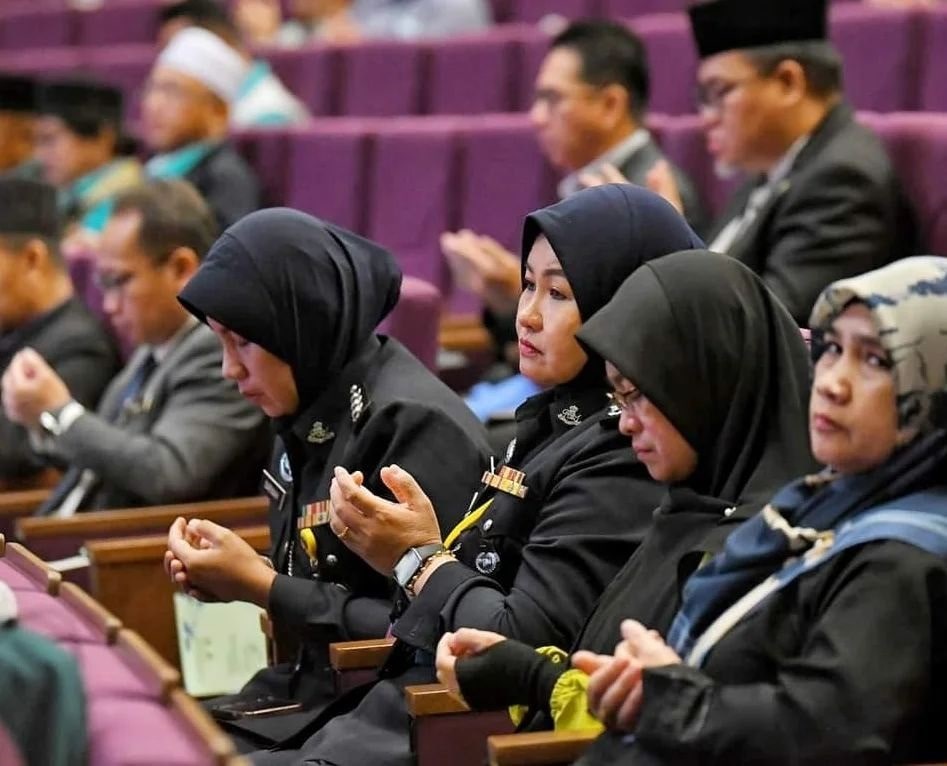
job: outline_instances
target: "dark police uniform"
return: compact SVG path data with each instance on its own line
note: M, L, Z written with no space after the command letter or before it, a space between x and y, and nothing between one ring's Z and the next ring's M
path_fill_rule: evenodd
M329 488L336 464L365 473L365 486L381 496L392 497L378 475L381 468L395 462L416 477L433 502L441 528L450 530L467 509L481 471L488 466L483 428L459 398L438 380L396 340L382 337L342 370L335 384L294 420L278 442L271 467L264 476L264 490L271 498L269 517L273 564L279 573L269 596L270 613L280 638L304 639L295 652L296 660L261 671L244 690L243 695L264 693L301 700L309 712L233 723L236 727L270 740L281 739L308 721L335 692L326 657L329 642L383 636L390 625L393 590L391 580L375 571L335 537L328 525Z

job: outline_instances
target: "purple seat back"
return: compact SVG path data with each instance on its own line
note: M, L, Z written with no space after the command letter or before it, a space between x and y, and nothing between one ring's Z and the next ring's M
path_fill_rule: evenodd
M282 127L242 129L232 135L238 150L254 170L260 182L265 206L281 205L286 196L286 170L288 139L288 130Z
M455 209L456 191L460 184L458 161L458 121L448 118L404 119L381 122L374 138L373 160L369 173L368 197L369 205L368 236L390 249L398 259L405 274L415 276L434 284L444 293L448 292L449 276L439 249L439 237L445 231L456 227Z
M830 36L843 58L846 97L858 109L880 111L912 110L917 104L917 87L920 65L920 52L917 40L920 18L914 10L869 7L859 4L845 4L832 8L830 16Z
M876 131L883 140L897 172L913 204L918 217L923 245L926 252L947 256L947 187L943 182L943 168L947 166L947 114L910 113L880 114L860 113L857 119Z
M944 76L947 71L947 6L931 9L924 15L921 29L923 64L920 74L919 93L919 108L928 111L947 111L947 81Z
M75 37L75 12L62 4L37 2L32 6L21 6L4 12L0 18L0 49L30 49L65 46L73 44Z
M55 47L26 51L0 51L0 66L4 71L26 73L51 78L68 76L80 73L84 67L81 49L69 47Z
M372 41L342 48L341 98L339 108L339 114L351 116L393 116L417 114L420 110L421 94L420 82L425 49L419 44L387 41Z
M340 67L341 53L338 47L319 45L313 45L297 49L287 49L269 48L257 50L257 54L269 62L273 70L287 88L303 102L314 116L330 116L338 113L339 105Z
M535 82L542 63L548 51L551 39L550 35L534 27L520 27L518 34L518 45L520 65L519 74L518 97L517 101L519 110L527 111L532 107L535 88Z
M154 44L158 29L158 5L151 0L111 0L100 7L90 11L79 11L75 13L76 43L83 46L100 46L118 44Z
M600 0L518 0L513 3L511 21L534 23L541 20L545 17L553 14L562 16L568 19L573 19L596 16L599 14Z
M405 276L402 283L399 301L391 313L379 326L378 331L396 338L433 372L437 371L438 334L442 303L441 293L435 286L423 280L410 276Z
M431 42L429 52L427 87L423 90L426 100L424 112L434 114L476 114L513 111L517 104L516 79L514 75L519 64L517 35L501 30L485 35L457 37Z
M694 97L698 59L687 18L684 14L662 14L635 19L630 25L641 37L646 47L650 66L651 84L650 111L658 113L673 115L694 113L695 109Z
M308 127L297 129L289 134L286 194L283 203L355 231L364 231L367 223L367 166L369 142L369 128L364 120L334 120L329 123L322 121Z
M666 13L674 13L683 11L691 4L691 0L602 0L602 15L609 18L633 18L647 14Z

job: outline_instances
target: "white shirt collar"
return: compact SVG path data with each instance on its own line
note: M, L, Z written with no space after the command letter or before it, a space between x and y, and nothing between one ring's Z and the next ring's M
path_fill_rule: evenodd
M646 145L650 140L650 134L645 128L638 128L616 145L582 168L568 175L561 180L557 189L559 197L563 199L580 190L582 186L578 179L582 174L595 171L605 164L610 164L617 167L623 165L629 158Z

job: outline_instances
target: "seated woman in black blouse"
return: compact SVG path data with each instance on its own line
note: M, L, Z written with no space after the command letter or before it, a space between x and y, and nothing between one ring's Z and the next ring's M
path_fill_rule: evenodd
M643 541L602 596L571 649L610 652L621 638L620 621L629 616L666 630L679 605L684 581L708 555L720 550L727 535L791 477L811 467L805 421L809 363L804 342L791 317L754 274L734 259L704 251L689 251L651 261L628 278L611 302L579 330L580 341L604 357L621 415L620 428L652 476L669 487ZM466 628L442 638L437 655L438 678L463 695L469 704L482 709L524 704L534 711L525 725L532 729L601 727L586 711L586 674L568 668L565 652L547 646L537 653L531 647L498 634ZM635 373L634 386L626 379Z
M633 733L603 737L583 760L584 764L690 763L823 764L927 762L947 758L944 712L947 708L947 259L929 256L906 259L865 275L834 283L822 294L813 311L815 373L810 405L810 431L814 456L829 468L782 488L761 513L732 533L722 554L687 583L682 607L664 641L639 623L627 622L614 658L583 656L576 661L593 672L590 686L592 709L615 729Z

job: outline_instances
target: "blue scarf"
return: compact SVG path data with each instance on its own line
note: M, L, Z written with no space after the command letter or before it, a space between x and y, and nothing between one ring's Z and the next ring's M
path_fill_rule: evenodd
M797 480L779 491L764 511L738 527L728 538L723 552L691 577L684 589L682 605L668 633L668 644L690 664L701 665L706 651L689 658L698 640L724 611L761 583L774 575L773 590L779 590L801 575L821 565L843 550L875 540L900 540L947 559L947 489L943 486L947 452L947 430L937 429L897 451L884 465L863 474L841 476L825 473ZM823 556L801 555L820 545L829 546Z

